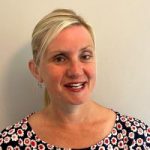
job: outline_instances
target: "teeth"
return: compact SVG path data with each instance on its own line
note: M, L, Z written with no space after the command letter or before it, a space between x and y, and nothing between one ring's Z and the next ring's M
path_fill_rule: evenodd
M84 84L82 83L78 83L76 84L70 84L70 86L76 87L81 86Z
M74 83L66 85L68 87L75 89L79 89L83 87L84 83Z
M70 88L79 89L83 87L83 85L82 85L78 86L73 86Z

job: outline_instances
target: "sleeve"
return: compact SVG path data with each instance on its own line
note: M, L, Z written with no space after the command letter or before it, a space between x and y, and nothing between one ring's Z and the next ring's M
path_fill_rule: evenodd
M140 124L141 125L137 127L137 130L134 135L135 135L132 145L132 149L137 149L150 150L150 127L144 123L139 121Z
M150 150L150 126L149 128L146 124L145 138L145 148Z
M124 128L126 132L125 132L127 137L127 141L128 145L127 143L129 149L142 150L150 150L150 127L141 120L138 119L131 116L126 116L122 117L121 115L121 120L125 120L123 122L123 130Z
M11 149L9 150L14 149L18 149L19 148L18 141L18 136L15 132L15 129L12 128L8 130L7 128L5 129L1 132L0 133L0 150Z

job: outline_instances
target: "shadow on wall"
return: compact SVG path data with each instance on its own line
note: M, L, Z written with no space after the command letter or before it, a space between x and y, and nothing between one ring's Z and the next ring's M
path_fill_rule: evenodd
M31 60L32 54L30 44L27 43L27 44L17 51L17 52L12 58L8 67L5 78L5 83L6 83L4 88L6 93L4 93L5 97L5 101L4 102L7 114L3 114L8 118L6 120L8 125L13 123L21 119L25 116L32 112L36 111L43 106L43 90L38 87L36 82L30 73L30 72L28 68L28 62L30 58Z

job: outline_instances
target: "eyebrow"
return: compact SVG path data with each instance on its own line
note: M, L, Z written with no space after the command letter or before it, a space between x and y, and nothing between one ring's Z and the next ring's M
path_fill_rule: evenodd
M60 53L66 54L70 51L63 49L62 50L60 49L50 52L47 52L47 54L53 54L51 55L58 54L62 54ZM80 51L83 51L88 49L89 48L93 50L94 49L91 45L87 45L89 46L86 46L80 49Z

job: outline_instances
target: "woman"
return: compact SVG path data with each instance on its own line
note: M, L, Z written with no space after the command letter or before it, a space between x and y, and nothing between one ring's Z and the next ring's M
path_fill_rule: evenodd
M73 11L65 9L57 9L46 16L37 24L33 32L32 39L33 58L29 63L29 69L38 82L45 87L45 95L46 105L44 109L28 116L18 123L2 131L0 137L0 147L3 149L48 149L115 149L150 149L150 128L138 119L122 115L98 104L91 99L91 94L94 87L96 78L95 55L95 46L93 33L91 27L85 22L83 18L79 16Z

